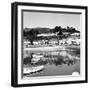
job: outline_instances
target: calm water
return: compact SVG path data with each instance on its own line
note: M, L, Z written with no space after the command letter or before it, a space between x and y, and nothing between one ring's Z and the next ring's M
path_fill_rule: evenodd
M23 75L27 77L43 76L64 75L72 75L73 72L78 72L80 75L80 48L75 47L73 48L70 47L64 50L48 51L24 51L23 68ZM28 68L28 70L31 70L31 68L33 68L33 72L29 73L31 72L28 71L28 73L25 73L24 70L26 68ZM35 69L37 70L34 70Z

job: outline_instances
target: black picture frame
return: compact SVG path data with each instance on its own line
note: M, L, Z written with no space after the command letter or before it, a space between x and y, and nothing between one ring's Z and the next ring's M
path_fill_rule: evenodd
M16 87L32 86L36 86L47 85L51 85L64 84L68 84L83 83L87 83L88 81L88 57L87 59L88 55L88 45L87 47L88 43L88 7L86 6L82 6L66 5L51 4L35 3L19 2L15 2L11 4L11 86ZM85 80L68 81L56 82L52 82L36 83L20 84L18 84L18 6L24 6L22 7L26 6L30 6L43 7L48 7L57 8L61 8L76 9L85 10Z

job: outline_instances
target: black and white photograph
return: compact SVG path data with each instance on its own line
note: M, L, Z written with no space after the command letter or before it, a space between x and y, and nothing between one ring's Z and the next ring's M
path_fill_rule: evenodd
M22 29L23 35L23 68L23 77L32 77L43 76L62 75L80 75L80 13L72 14L74 13L65 13L61 12L55 13L51 12L43 12L27 11L23 11L23 31Z
M74 83L87 82L87 7L81 6L75 6L61 5L45 4L25 3L14 3L13 7L12 8L13 11L12 16L13 20L11 21L14 23L12 27L14 35L13 36L14 41L11 47L16 48L12 50L16 53L13 53L12 70L12 71L16 73L12 73L12 78L14 78L13 85L13 86L17 86L22 85L20 86L39 85L46 85L55 84ZM13 14L14 15L16 16L14 18Z

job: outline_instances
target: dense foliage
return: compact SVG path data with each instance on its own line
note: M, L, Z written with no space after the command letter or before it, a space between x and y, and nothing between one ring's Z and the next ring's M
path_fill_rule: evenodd
M24 38L28 39L31 43L33 46L33 41L36 40L47 39L48 40L52 38L62 39L63 38L67 38L67 37L71 35L69 34L75 33L79 33L81 32L72 27L67 26L67 28L63 28L60 26L56 26L56 27L52 29L48 28L26 28L23 30L23 34ZM49 33L55 33L58 35L56 36L51 36L45 37L43 36L37 37L38 34L48 34ZM66 34L63 33L68 33Z

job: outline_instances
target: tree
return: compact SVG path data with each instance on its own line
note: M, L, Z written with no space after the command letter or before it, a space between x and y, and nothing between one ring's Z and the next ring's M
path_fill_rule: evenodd
M54 33L58 32L57 33L57 39L59 45L59 39L61 39L63 34L62 31L63 30L61 26L56 26L54 30Z
M33 41L37 39L37 37L38 31L33 30L35 29L30 29L32 30L26 31L24 29L24 38L25 36L27 40L28 39L31 43L33 46Z
M56 26L53 31L55 33L61 31L62 31L62 27L60 26Z

